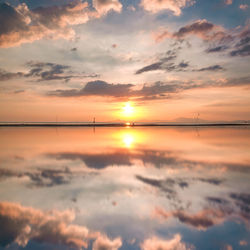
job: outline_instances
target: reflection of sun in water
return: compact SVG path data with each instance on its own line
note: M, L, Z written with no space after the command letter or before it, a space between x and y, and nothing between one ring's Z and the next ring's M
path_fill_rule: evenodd
M132 103L128 102L124 105L126 106L123 106L123 115L127 117L131 117L132 116L134 112L134 107L130 104Z
M134 138L132 134L128 133L127 133L123 135L123 142L126 147L129 148L133 145L134 141Z

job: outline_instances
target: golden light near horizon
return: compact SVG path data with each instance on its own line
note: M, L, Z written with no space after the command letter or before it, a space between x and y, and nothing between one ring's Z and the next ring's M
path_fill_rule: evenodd
M123 112L123 116L128 117L132 117L134 114L135 110L131 103L130 102L126 102L122 109L123 110L122 114Z

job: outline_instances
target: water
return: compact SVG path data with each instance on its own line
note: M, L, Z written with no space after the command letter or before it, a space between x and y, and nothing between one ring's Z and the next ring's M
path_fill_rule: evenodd
M250 249L250 129L246 127L204 128L145 127L111 128L13 128L1 127L0 135L0 249L114 249L142 249L146 250L161 249L167 250L172 249L184 250L191 249Z

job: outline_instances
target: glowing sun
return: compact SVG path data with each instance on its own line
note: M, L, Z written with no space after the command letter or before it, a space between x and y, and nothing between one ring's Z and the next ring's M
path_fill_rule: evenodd
M127 117L131 117L134 113L134 108L130 102L128 102L123 106L122 110L123 108L123 115Z

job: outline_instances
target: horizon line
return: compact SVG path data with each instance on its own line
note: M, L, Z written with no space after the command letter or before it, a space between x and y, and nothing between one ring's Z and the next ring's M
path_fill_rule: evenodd
M249 120L248 121L242 122L187 122L0 122L0 127L140 127L153 126L157 127L162 126L248 126L250 125Z

